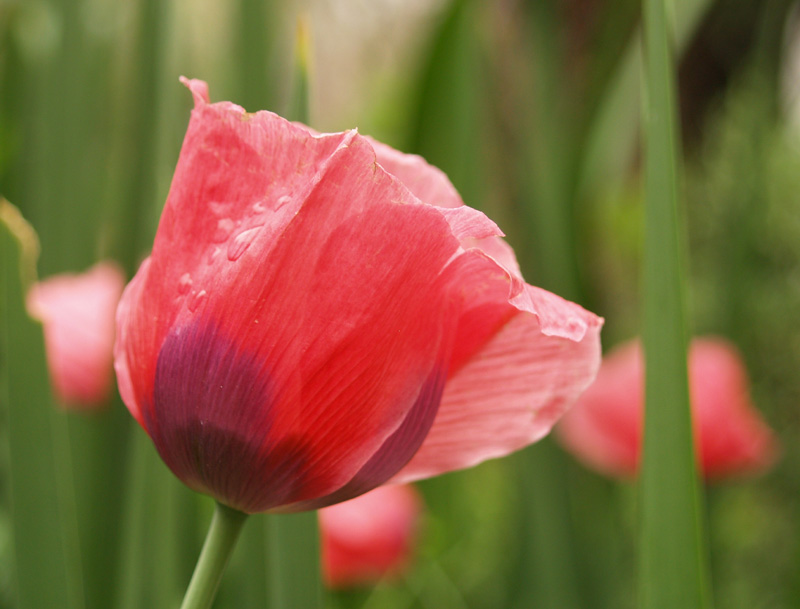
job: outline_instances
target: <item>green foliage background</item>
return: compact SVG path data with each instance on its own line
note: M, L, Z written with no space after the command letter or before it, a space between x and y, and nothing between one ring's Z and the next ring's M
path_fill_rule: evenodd
M99 259L115 258L131 276L149 250L188 119L192 98L176 80L180 74L208 80L213 100L231 99L249 109L293 113L299 86L293 51L297 15L308 9L313 56L308 77L311 125L322 131L357 127L405 151L420 153L448 174L468 204L484 210L507 232L529 282L570 298L605 317L604 348L642 332L643 160L640 137L641 16L639 2L599 0L485 2L452 0L432 5L421 19L398 24L413 30L387 67L354 60L326 90L321 75L332 69L314 38L337 38L336 23L315 19L324 3L294 4L256 0L184 2L177 0L0 0L0 191L30 221L40 238L39 276L84 270ZM674 0L669 27L674 29L684 172L678 195L687 220L689 327L692 334L724 334L739 346L750 370L754 400L781 440L783 455L774 469L757 479L734 480L706 488L700 515L706 522L714 605L728 609L788 609L800 607L800 200L800 106L785 91L798 86L791 43L798 37L797 3L786 0ZM0 608L44 607L34 593L52 593L70 608L177 607L187 584L210 516L210 502L187 491L168 472L117 396L102 414L62 413L48 398L39 327L23 318L13 237L4 236L0 392ZM494 609L500 607L550 609L636 608L641 508L636 486L601 479L546 440L510 458L424 482L427 510L416 561L406 577L367 589L325 593L327 607ZM215 607L270 607L281 552L274 527L309 526L275 517L253 517L246 525ZM23 562L38 559L55 574L47 591L26 580ZM28 498L43 511L31 525L18 511ZM22 555L14 546L21 538L31 540ZM313 553L299 571L315 571ZM284 584L303 587L303 573Z

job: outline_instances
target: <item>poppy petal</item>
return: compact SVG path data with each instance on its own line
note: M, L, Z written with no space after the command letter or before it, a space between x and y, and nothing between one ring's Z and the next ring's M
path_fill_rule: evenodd
M485 235L487 225L480 215L455 212L446 217L439 208L423 205L398 181L376 165L374 152L366 139L353 132L332 138L339 143L331 150L331 136L316 136L267 112L244 117L239 109L227 107L233 118L201 105L189 130L192 147L181 156L150 262L143 267L142 287L132 286L127 294L142 301L123 304L124 319L133 318L139 334L143 334L158 351L168 361L198 348L233 357L231 361L256 360L261 369L254 375L269 379L269 397L260 395L262 384L250 383L252 394L237 396L238 404L224 404L213 392L193 397L202 403L184 405L194 418L213 428L219 411L258 403L270 413L265 420L239 432L248 438L233 453L252 455L253 471L268 459L287 458L286 468L299 473L293 489L263 483L260 496L225 493L226 503L247 511L261 511L330 494L349 482L407 419L432 374L447 369L460 299L444 269L460 249L449 220L456 217L459 234ZM271 167L276 149L259 147L263 131L289 133L308 149L321 148L328 155L283 206L292 212L285 216L271 198L261 206L271 211L255 226L252 215L209 218L220 211L205 201L249 196L257 187L245 183L250 179L264 186L255 170L231 187L211 177L223 173L236 149L260 157L251 164ZM133 412L138 412L165 460L183 480L219 495L203 477L184 444L166 439L191 426L184 411L159 401L163 395L174 401L177 394L162 383L184 384L214 377L206 360L194 366L168 366L174 373L158 376L158 370L139 372ZM177 229L186 227L199 233L208 251L185 253L193 247ZM227 241L217 241L211 230L224 219L232 219ZM248 247L232 256L231 248L243 232L248 232ZM415 432L401 444L418 443L425 427L414 426ZM120 350L130 360L120 368L136 368L135 354ZM208 154L218 141L225 141L225 154ZM381 467L380 477L371 472L369 485L392 474ZM173 335L199 338L167 345ZM230 445L205 460L232 454ZM395 469L409 458L391 456ZM288 451L284 442L303 438ZM198 323L214 332L191 329ZM152 373L153 384L140 383ZM251 449L259 442L263 453ZM431 399L428 413L439 400Z
M600 362L599 332L603 321L579 307L543 290L526 285L518 286L520 293L512 296L517 281L482 252L473 251L472 259L463 268L472 280L471 305L462 316L449 377L438 413L428 437L410 463L393 478L392 482L406 482L469 466L510 453L546 435L555 422L593 380Z

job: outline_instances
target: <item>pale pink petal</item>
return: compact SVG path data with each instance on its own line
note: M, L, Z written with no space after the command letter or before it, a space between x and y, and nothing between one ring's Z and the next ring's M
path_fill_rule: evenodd
M688 360L688 370L692 415L695 428L695 442L700 470L706 479L763 470L774 462L777 454L777 443L772 433L752 406L748 393L746 372L739 354L726 340L717 338L698 338L691 342ZM606 356L597 379L557 427L557 436L564 446L587 466L607 475L629 477L635 475L640 461L644 396L642 352L639 341L632 341L617 347Z
M368 138L376 154L378 162L386 171L396 177L418 198L425 203L439 207L453 208L463 206L463 201L455 188L445 174L439 169L429 164L420 156L400 152L371 138Z
M124 285L124 278L119 268L112 263L104 262L96 265L87 272L79 275L61 275L52 277L33 286L28 295L28 308L32 316L40 320L43 324L48 363L55 392L62 403L75 407L92 407L107 401L112 385L112 354L115 327L114 313Z
M472 353L464 359L464 351L457 345L454 360L438 413L428 437L410 463L393 478L393 482L406 482L477 464L487 459L503 456L540 439L593 380L600 362L600 329L603 321L578 306L542 290L525 285L509 304L508 292L516 281L505 273L506 296L503 302L497 288L489 288L492 268L499 269L494 261L484 257L483 267L487 274L480 276L476 267L468 268L470 276L475 277L476 297L472 301L480 316L464 315L470 322L463 329L464 344L471 344ZM501 324L492 330L486 319L497 320ZM472 324L478 324L477 336L483 336L483 341L476 339ZM478 295L478 285L485 290Z
M638 469L641 439L643 382L641 347L638 340L615 347L604 359L596 380L581 397L573 408L565 415L556 428L555 433L561 444L586 465L606 475L626 478L633 477Z

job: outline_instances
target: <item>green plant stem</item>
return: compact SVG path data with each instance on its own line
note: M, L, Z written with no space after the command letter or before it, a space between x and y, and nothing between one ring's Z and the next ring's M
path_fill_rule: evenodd
M211 607L224 570L246 518L247 514L217 503L210 527L196 567L180 609L207 609Z

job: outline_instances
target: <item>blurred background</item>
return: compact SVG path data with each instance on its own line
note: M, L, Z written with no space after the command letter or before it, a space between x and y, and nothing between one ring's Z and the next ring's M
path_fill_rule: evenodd
M308 123L318 131L357 129L406 152L417 152L446 172L467 204L487 212L507 234L528 281L562 295L605 317L604 350L639 334L642 203L640 143L640 6L633 0L403 0L323 0L293 3L258 0L0 0L0 191L31 221L41 240L40 277L85 270L100 259L115 259L130 277L149 251L193 103L178 75L207 80L213 101L232 100L250 111L269 109L296 119L298 18L309 32ZM787 0L675 0L674 21L679 77L692 334L722 334L739 347L751 376L753 401L777 434L783 450L775 467L762 475L706 485L706 513L715 605L729 609L786 609L800 607L800 229L800 3ZM514 456L419 484L426 506L414 558L402 576L326 596L329 607L493 609L500 608L635 608L637 489L635 483L609 480L587 470L548 439ZM84 577L78 605L92 608L173 606L186 587L210 514L209 502L186 491L165 469L117 397L102 414L58 414L66 443L61 446L75 476L70 506ZM266 563L262 521L249 521L220 592L217 607L261 607L267 591L254 566ZM8 475L0 476L0 608L15 605ZM9 470L3 446L0 471Z

